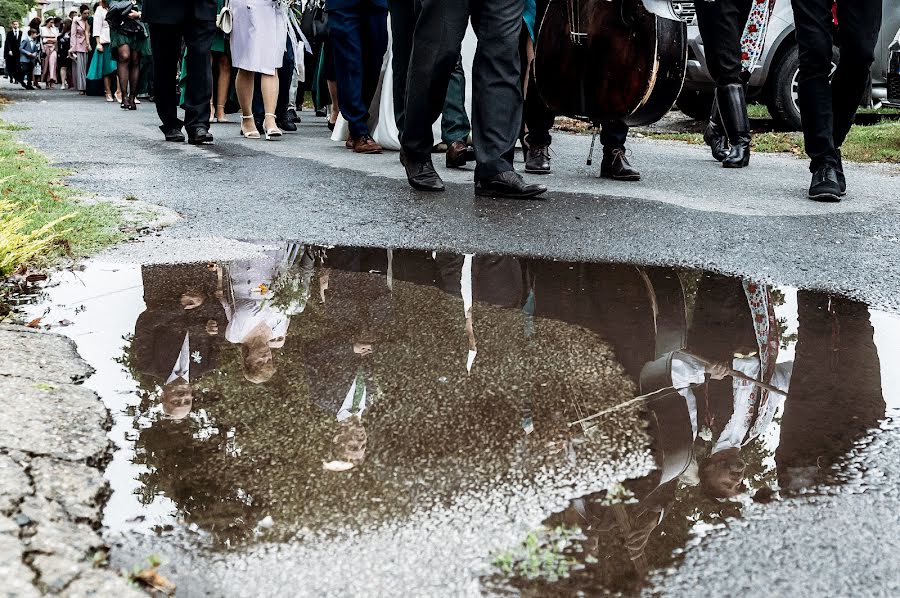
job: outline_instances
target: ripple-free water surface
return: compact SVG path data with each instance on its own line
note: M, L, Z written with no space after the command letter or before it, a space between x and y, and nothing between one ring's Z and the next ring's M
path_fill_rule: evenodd
M140 266L88 262L83 271L58 273L23 315L72 338L96 372L87 383L113 412L115 453L105 475L114 489L104 517L115 565L128 566L155 551L183 595L414 595L630 593L640 590L649 572L672 566L693 537L736 516L753 500L762 502L856 479L835 466L878 428L898 404L896 369L900 320L850 299L688 270L384 249L316 248L293 243L273 246L258 257L238 262ZM729 376L720 381L704 374L716 363L770 385L770 391ZM650 392L653 398L583 423L572 423Z

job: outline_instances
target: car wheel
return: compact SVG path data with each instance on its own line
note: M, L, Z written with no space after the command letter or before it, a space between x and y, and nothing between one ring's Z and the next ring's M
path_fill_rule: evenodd
M796 131L802 130L801 118L798 100L799 58L799 52L797 46L792 46L782 57L770 76L770 83L767 106L776 123L785 128ZM835 48L830 74L832 77L836 68L839 55Z
M709 119L714 95L712 92L704 92L689 90L683 90L676 101L676 107L684 114L693 119L705 121Z

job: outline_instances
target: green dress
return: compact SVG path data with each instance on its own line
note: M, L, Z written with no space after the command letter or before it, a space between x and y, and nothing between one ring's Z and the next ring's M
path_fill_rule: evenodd
M226 37L223 31L216 26L216 32L213 39L211 47L211 52L225 53L227 49ZM217 0L217 14L220 13L224 5L224 0Z
M138 22L144 30L144 35L132 34L126 33L111 27L110 36L110 48L115 49L123 45L128 45L131 50L143 54L150 54L149 33L146 26L142 21L138 20ZM142 11L142 4L141 0L133 0L134 6L134 10Z

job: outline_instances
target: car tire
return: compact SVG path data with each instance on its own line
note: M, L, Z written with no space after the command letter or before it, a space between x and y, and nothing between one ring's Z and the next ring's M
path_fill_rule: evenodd
M770 75L770 91L767 104L770 113L779 126L796 131L801 129L801 120L799 108L797 104L797 80L799 68L799 51L795 44L786 52L782 56Z
M714 95L712 92L703 92L691 90L683 90L676 101L676 107L687 116L696 120L705 121L709 119Z

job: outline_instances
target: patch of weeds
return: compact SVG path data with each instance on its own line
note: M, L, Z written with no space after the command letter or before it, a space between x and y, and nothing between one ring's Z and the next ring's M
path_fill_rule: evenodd
M133 194L128 194L124 196L124 200L127 201L137 201L138 197Z
M552 583L569 576L578 561L568 552L574 545L574 541L580 534L580 530L561 526L551 529L542 527L529 532L522 544L514 549L495 554L492 558L492 566L506 577L523 577L529 580L539 579Z
M48 265L62 256L83 257L122 238L118 229L119 213L113 206L101 204L89 205L81 204L61 178L67 174L65 170L51 166L44 155L15 141L7 131L11 130L9 124L0 123L0 158L0 257L0 278L4 278L23 264L38 267Z
M29 126L15 123L11 123L3 121L0 121L0 130L5 131L16 132L27 131L31 129Z

